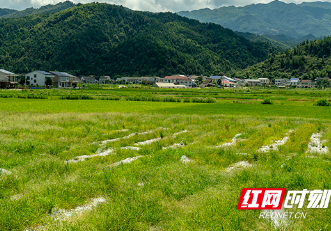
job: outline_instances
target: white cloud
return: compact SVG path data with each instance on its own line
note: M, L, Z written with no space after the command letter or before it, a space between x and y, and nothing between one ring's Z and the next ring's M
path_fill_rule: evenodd
M206 0L102 0L98 2L104 2L118 5L122 5L131 9L136 10L148 11L155 12L168 11L175 12L187 10L196 10L204 8L217 8L223 6L231 6L229 5L242 6L252 4L263 3L267 3L272 0ZM49 4L56 4L65 0L4 0L0 0L0 4L1 8L8 8L20 10L30 7L38 8L38 7ZM87 3L95 0L72 0L73 2L78 3ZM282 0L285 2L290 3L292 2L297 4L303 2L299 0ZM318 1L316 0L305 0L307 2Z

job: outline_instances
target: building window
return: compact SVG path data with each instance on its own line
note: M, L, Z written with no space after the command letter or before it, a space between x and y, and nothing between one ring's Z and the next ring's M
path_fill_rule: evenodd
M34 77L37 77L36 73L35 75L34 73Z
M27 76L27 80L30 80L30 76Z
M35 78L34 83L36 83L36 79Z

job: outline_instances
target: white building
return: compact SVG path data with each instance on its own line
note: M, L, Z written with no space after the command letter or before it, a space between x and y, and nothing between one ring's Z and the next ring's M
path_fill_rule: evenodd
M192 87L193 85L193 81L189 77L181 76L167 76L163 79L161 79L160 80L161 83L161 80L163 80L163 83L173 83L179 85L185 85L187 87Z
M54 78L55 76L51 73L44 71L34 71L25 75L26 81L28 85L29 82L29 85L33 86L40 85L38 86L43 86L47 84L45 84L46 78L50 78L52 79L52 83L54 83Z
M245 85L248 84L251 86L261 86L261 83L259 79L245 79L244 82L245 80Z
M298 86L300 82L299 78L291 78L290 81L290 85L293 86Z
M258 78L260 81L261 85L269 85L270 84L270 80L267 78Z
M285 87L290 85L290 80L288 79L275 79L275 85L279 87Z

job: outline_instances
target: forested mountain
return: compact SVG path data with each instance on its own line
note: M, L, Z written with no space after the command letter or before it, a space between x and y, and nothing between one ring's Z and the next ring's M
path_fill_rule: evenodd
M120 6L96 3L79 5L53 14L39 14L21 18L0 20L0 67L18 73L25 73L35 70L53 70L66 71L76 75L111 75L131 76L152 75L163 76L175 73L188 74L210 74L216 69L224 71L231 71L241 69L264 60L273 52L279 51L269 43L253 43L229 30L213 23L205 24L170 13L153 13L133 11Z
M323 2L316 2L304 3L297 5L293 3L288 4L276 0L267 4L254 4L241 7L229 6L212 10L208 9L195 10L190 12L186 11L178 12L179 15L198 20L202 22L211 22L219 24L226 28L241 32L248 32L261 35L268 34L275 35L279 35L283 34L290 37L299 38L311 34L317 37L322 37L331 35L331 3Z
M238 32L236 31L237 34L244 37L249 40L255 42L267 42L277 47L279 47L284 50L292 48L296 46L297 42L288 42L285 40L283 40L279 41L278 38L272 38L275 36L271 35L269 39L268 37L255 34L247 32ZM286 38L290 38L288 37L286 36Z
M44 6L41 7L37 9L31 7L21 11L11 10L7 11L7 13L5 14L1 14L1 10L8 10L6 9L0 9L0 18L16 18L23 17L36 14L52 13L67 9L68 8L75 6L75 4L69 1L64 1L66 2L61 2L55 5L51 5L51 4Z
M8 9L4 8L0 8L0 18L5 15L10 14L16 12L16 10Z
M297 45L295 48L287 50L271 57L265 61L232 74L233 77L250 78L255 78L266 77L271 79L280 78L287 78L298 77L302 79L310 79L312 80L318 77L322 77L331 76L331 37L327 37L321 40L308 42L303 42Z

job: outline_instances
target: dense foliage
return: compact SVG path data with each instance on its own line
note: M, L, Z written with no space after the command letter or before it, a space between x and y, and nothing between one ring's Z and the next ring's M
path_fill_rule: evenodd
M288 4L276 0L267 4L254 4L241 7L229 6L212 10L208 9L195 10L190 12L187 11L179 12L180 15L195 19L197 19L202 22L211 22L219 24L234 31L247 32L258 34L268 34L279 35L284 34L291 37L302 37L311 34L317 37L323 36L327 36L331 34L330 20L331 12L331 3L326 2L304 3L296 5L292 3Z
M289 49L277 55L274 55L265 61L247 68L232 75L244 78L253 78L266 77L271 79L280 78L287 78L298 77L301 79L308 79L313 80L317 78L330 77L331 75L331 37L327 37L322 40L307 42L302 42L292 49Z
M4 8L0 8L0 19L1 17L1 16L16 12L16 10L13 10Z
M25 73L35 70L53 70L66 71L76 75L110 75L132 76L151 75L164 76L178 73L183 74L211 74L213 70L231 71L241 69L264 60L273 52L279 51L269 43L251 42L229 30L212 23L204 24L170 13L159 13L137 12L122 7L106 4L92 3L83 5L79 4L74 7L52 14L43 14L13 19L4 19L0 21L0 64L2 68L19 73Z
M271 38L264 36L247 32L234 32L236 33L241 36L242 36L251 41L257 42L268 42L277 47L279 47L284 50L289 49L294 47L297 43L293 42L282 41L278 41L278 39Z

